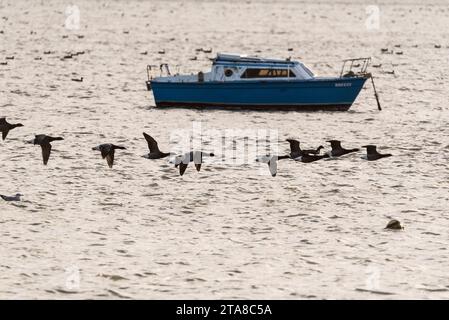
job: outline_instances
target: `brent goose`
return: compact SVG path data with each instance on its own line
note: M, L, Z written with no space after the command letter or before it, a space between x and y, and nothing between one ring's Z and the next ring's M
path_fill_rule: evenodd
M290 139L285 140L290 143L290 157L296 161L299 161L307 163L319 160L323 158L325 158L329 157L328 155L320 156L319 157L320 150L324 148L323 146L319 146L316 150L310 149L302 150L300 147L300 143L298 140Z
M50 155L52 147L50 143L54 141L63 140L65 140L61 137L54 137L48 136L44 134L38 134L40 135L36 135L34 139L29 141L28 142L28 143L41 146L42 150L43 161L44 165L47 165Z
M21 127L24 125L20 123L15 124L11 124L7 122L5 117L1 117L0 120L0 132L2 132L2 139L5 140L10 130L11 130L17 127Z
M303 149L302 152L307 154L318 155L320 154L320 150L324 148L321 144L317 149L313 150L315 149Z
M324 158L329 158L329 156L328 154L322 155L317 155L309 154L304 152L303 154L295 158L293 158L293 160L298 161L305 163L309 163L312 162L317 161Z
M277 161L282 159L286 159L290 158L290 155L278 156L268 155L264 155L266 156L261 156L257 158L256 157L256 162L260 162L268 164L269 169L272 176L273 177L275 177L277 173Z
M148 147L150 151L149 153L143 156L144 158L151 159L159 159L164 158L170 155L170 153L165 153L160 151L158 147L158 144L154 138L144 132L143 133L143 134L148 144Z
M72 81L77 82L83 82L83 77L82 77L78 79L77 78L73 78Z
M0 197L4 200L9 202L10 201L21 201L20 196L21 198L22 194L18 193L17 194L13 196L10 196L2 195L0 193Z
M366 146L362 146L362 147L367 149L367 154L362 156L361 158L365 160L372 161L374 161L385 157L389 157L393 155L391 154L381 154L377 152L376 147L375 145L364 145Z
M118 149L126 149L125 147L119 146L113 144L107 143L108 144L103 144L99 145L96 147L92 148L92 150L100 151L103 159L106 158L109 168L113 168L115 150Z
M341 142L337 140L330 140L328 141L331 145L332 150L327 153L330 157L337 157L342 156L349 153L359 151L359 149L358 148L350 149L346 149L341 147Z
M182 155L178 155L172 158L169 162L173 164L175 164L175 168L179 166L179 172L181 176L183 175L189 163L190 162L194 162L197 171L199 172L201 168L202 160L203 156L208 156L213 157L215 153L208 153L200 151L191 151Z
M392 220L390 220L385 228L385 229L400 230L405 228L403 227L402 227L399 221L394 219Z

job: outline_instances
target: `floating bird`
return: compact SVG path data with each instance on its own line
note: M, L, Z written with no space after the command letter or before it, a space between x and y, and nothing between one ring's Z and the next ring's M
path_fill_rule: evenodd
M391 220L390 220L385 228L385 229L400 230L405 228L403 227L402 227L399 221L395 219Z
M389 154L381 154L377 152L376 147L375 145L364 145L366 146L362 146L362 147L367 149L367 154L361 157L361 158L365 160L372 161L380 159L385 157L389 157L393 155Z
M18 193L17 194L13 196L9 196L3 195L0 194L0 197L5 201L9 201L7 202L14 201L21 201L21 198L22 194Z
M5 117L1 117L0 120L0 132L2 132L2 139L5 140L10 130L11 130L18 127L23 127L23 124L19 123L15 124L11 124L7 122Z
M16 58L13 56L6 56L5 59L8 60L13 60Z
M44 51L43 53L46 55L51 54L53 53L50 51Z
M403 53L403 51L399 51L395 53L398 55L402 55Z
M349 153L359 151L359 149L358 148L350 149L346 149L341 147L341 142L337 140L330 140L325 142L329 142L331 145L332 150L327 153L328 156L331 157L337 157L342 156Z
M160 51L159 49L158 54L165 54L165 50L163 49L161 50Z
M66 55L62 58L65 59L71 59L73 56L73 54L69 54L67 55Z
M0 65L6 65L9 63L5 61L6 62L0 62Z
M439 49L440 47L441 49L441 45L434 45L434 47Z
M195 57L190 58L189 60L194 61L198 60L197 59L196 55Z
M212 48L208 49L203 49L205 48L202 49L203 53L211 53L212 52Z
M71 80L75 82L83 82L83 77L82 77L78 79L76 78L72 78Z
M142 55L147 55L148 53L148 51L144 51L144 52L139 53Z
M112 168L113 166L115 150L118 149L126 149L125 147L112 144L108 143L109 144L103 144L99 145L96 147L92 148L92 150L100 151L103 159L106 158L109 168Z
M379 68L383 65L381 64L373 64L372 67L375 68Z
M144 132L143 133L144 137L148 144L148 147L150 151L151 152L143 156L144 158L151 159L159 159L164 158L170 155L170 153L165 153L160 151L158 147L158 144L154 138Z
M203 156L208 156L213 157L215 153L208 153L200 151L191 151L182 155L178 155L170 159L169 163L175 164L175 168L179 166L179 172L181 176L183 175L187 167L190 162L194 162L197 171L199 172L203 161L202 160Z
M264 155L266 156L261 156L257 158L256 157L256 162L267 163L272 177L275 177L277 173L277 161L282 159L286 159L290 158L290 155L278 156L268 155Z
M63 140L65 140L61 137L54 137L48 136L44 134L38 134L40 135L36 135L34 139L29 141L28 142L28 143L41 146L42 150L43 161L44 165L47 165L50 155L52 147L50 143L54 141Z

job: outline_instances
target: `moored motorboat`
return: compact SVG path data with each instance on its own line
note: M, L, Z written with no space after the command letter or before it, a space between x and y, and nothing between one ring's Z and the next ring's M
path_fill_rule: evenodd
M160 65L161 75L153 78L150 74L154 66L147 66L148 74L147 89L153 91L156 107L236 108L271 110L336 110L343 111L348 110L356 99L365 82L372 75L366 71L371 58L347 59L339 76L333 77L318 77L304 64L298 61L271 59L219 53L213 61L211 71L188 75L172 75L167 64ZM346 62L350 62L349 67L345 69ZM355 65L361 68L354 72ZM161 74L164 70L166 75Z

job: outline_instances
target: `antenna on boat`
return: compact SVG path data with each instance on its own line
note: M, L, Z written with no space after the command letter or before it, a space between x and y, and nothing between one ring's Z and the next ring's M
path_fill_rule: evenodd
M372 74L370 74L371 81L373 86L375 97L377 102L378 110L380 111L382 110L379 100L378 94L376 90L375 83L374 85L374 80Z

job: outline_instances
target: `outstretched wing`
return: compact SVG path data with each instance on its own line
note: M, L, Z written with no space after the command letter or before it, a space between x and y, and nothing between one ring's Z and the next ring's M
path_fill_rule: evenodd
M114 159L114 155L115 151L112 149L106 156L106 158L109 168L112 168L113 166Z
M0 125L8 124L7 123L6 118L5 117L1 117L0 120Z
M107 148L107 147L103 145L104 146L100 146L100 148L101 154L103 159L107 157L111 150L111 148Z
M331 147L333 150L337 149L341 149L341 142L337 140L330 140Z
M268 163L269 169L272 176L275 177L277 173L277 159L273 157Z
M44 165L47 165L50 155L52 147L50 144L42 144L41 146L42 150L43 162Z
M189 164L186 164L182 162L179 165L179 172L181 176L183 175L186 170L186 169L188 165Z
M287 139L288 143L289 141L291 153L299 153L301 151L300 148L300 142L296 140L292 139Z
M9 130L6 130L2 132L2 139L5 140L9 132Z
M151 153L157 152L156 153L160 152L158 145L155 139L149 135L145 133L143 133L144 136L148 144L148 147Z
M377 153L377 149L376 146L372 145L369 145L364 147L367 149L367 154L375 154Z

